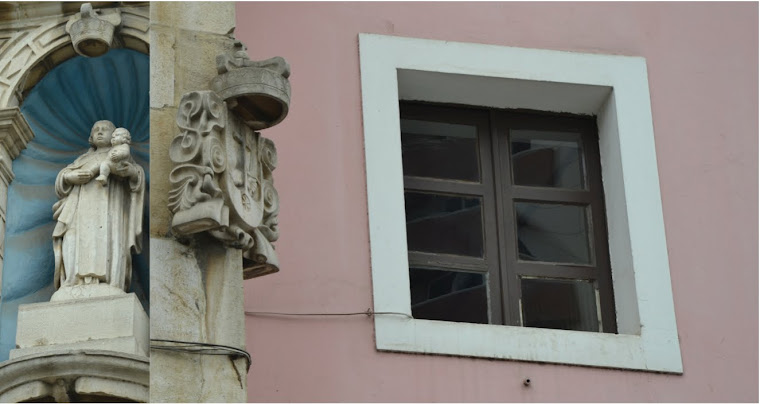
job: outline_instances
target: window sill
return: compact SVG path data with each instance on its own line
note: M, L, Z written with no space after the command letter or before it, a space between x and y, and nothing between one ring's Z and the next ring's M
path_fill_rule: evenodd
M674 356L667 352L678 352L678 342L648 338L646 333L642 336L532 328L510 326L459 323L386 316L376 316L375 323L377 349L383 351L435 354L579 365L599 367L643 370L670 373L682 373L680 366L680 355Z

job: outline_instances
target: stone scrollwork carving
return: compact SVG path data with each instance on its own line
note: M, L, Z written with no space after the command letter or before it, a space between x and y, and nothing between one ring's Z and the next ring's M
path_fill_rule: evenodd
M177 123L181 132L174 138L169 151L171 159L175 165L169 177L172 188L169 194L169 208L174 214L172 225L174 232L179 235L188 234L229 226L229 211L224 202L217 175L226 169L226 157L219 147L225 126L227 111L222 100L212 91L186 93L181 100L177 116Z
M172 232L180 238L205 231L229 246L243 250L244 279L279 271L279 263L272 243L279 238L278 220L279 199L273 180L273 172L277 165L277 156L274 143L255 131L276 125L286 117L290 101L289 66L284 59L277 57L262 61L250 61L242 43L236 40L232 50L216 57L218 75L212 79L210 85L212 91L197 91L186 93L181 99L177 116L177 123L180 130L170 147L170 157L174 164L170 177L169 207L174 214L172 225Z
M274 186L272 173L277 163L276 150L272 141L263 137L228 108L228 104L214 91L197 91L184 94L180 102L176 121L181 132L173 139L169 153L174 166L170 174L169 208L174 214L171 231L180 238L203 232L207 232L230 247L243 249L244 275L245 279L278 271L279 264L272 243L278 239L278 224L279 200Z

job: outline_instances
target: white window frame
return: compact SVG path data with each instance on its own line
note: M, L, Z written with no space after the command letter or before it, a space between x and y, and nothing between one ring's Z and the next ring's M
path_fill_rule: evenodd
M497 108L523 108L548 111L593 114L597 116L618 334L600 333L413 319L397 315L375 315L376 348L380 350L520 360L675 373L683 373L674 309L660 193L646 64L645 58L543 50L365 34L359 34L359 41L374 311L411 314L398 100L418 100L475 105Z

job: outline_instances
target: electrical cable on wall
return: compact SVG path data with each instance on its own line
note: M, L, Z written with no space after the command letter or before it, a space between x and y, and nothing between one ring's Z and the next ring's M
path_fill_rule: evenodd
M250 354L246 351L241 349L225 345L165 339L151 339L151 349L210 355L227 355L235 357L245 357L247 364L247 369L250 369L252 361ZM363 315L369 317L380 315L392 315L403 316L413 320L413 317L408 314L399 312L375 312L371 308L361 312L329 313L294 313L254 311L245 311L245 315L252 316L350 316Z
M210 355L227 355L237 357L245 357L247 364L247 370L249 370L252 362L251 356L247 351L237 348L225 345L197 342L184 341L167 339L151 339L151 349L171 351L187 353L192 353ZM160 344L153 344L155 342Z

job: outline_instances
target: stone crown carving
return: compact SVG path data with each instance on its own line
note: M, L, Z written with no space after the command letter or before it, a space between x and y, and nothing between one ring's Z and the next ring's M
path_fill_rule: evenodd
M103 55L110 49L112 45L115 28L121 24L121 12L117 9L109 10L105 10L99 13L95 11L90 3L84 3L81 7L80 12L72 17L68 22L66 26L66 32L71 36L73 47L78 54L88 57L94 57Z
M290 75L290 66L281 56L261 61L251 61L248 57L245 47L240 41L236 41L231 51L220 55L216 59L218 75L211 82L211 88L223 99L228 103L228 107L250 127L255 130L263 129L276 125L287 116L290 100L291 89L288 79Z

